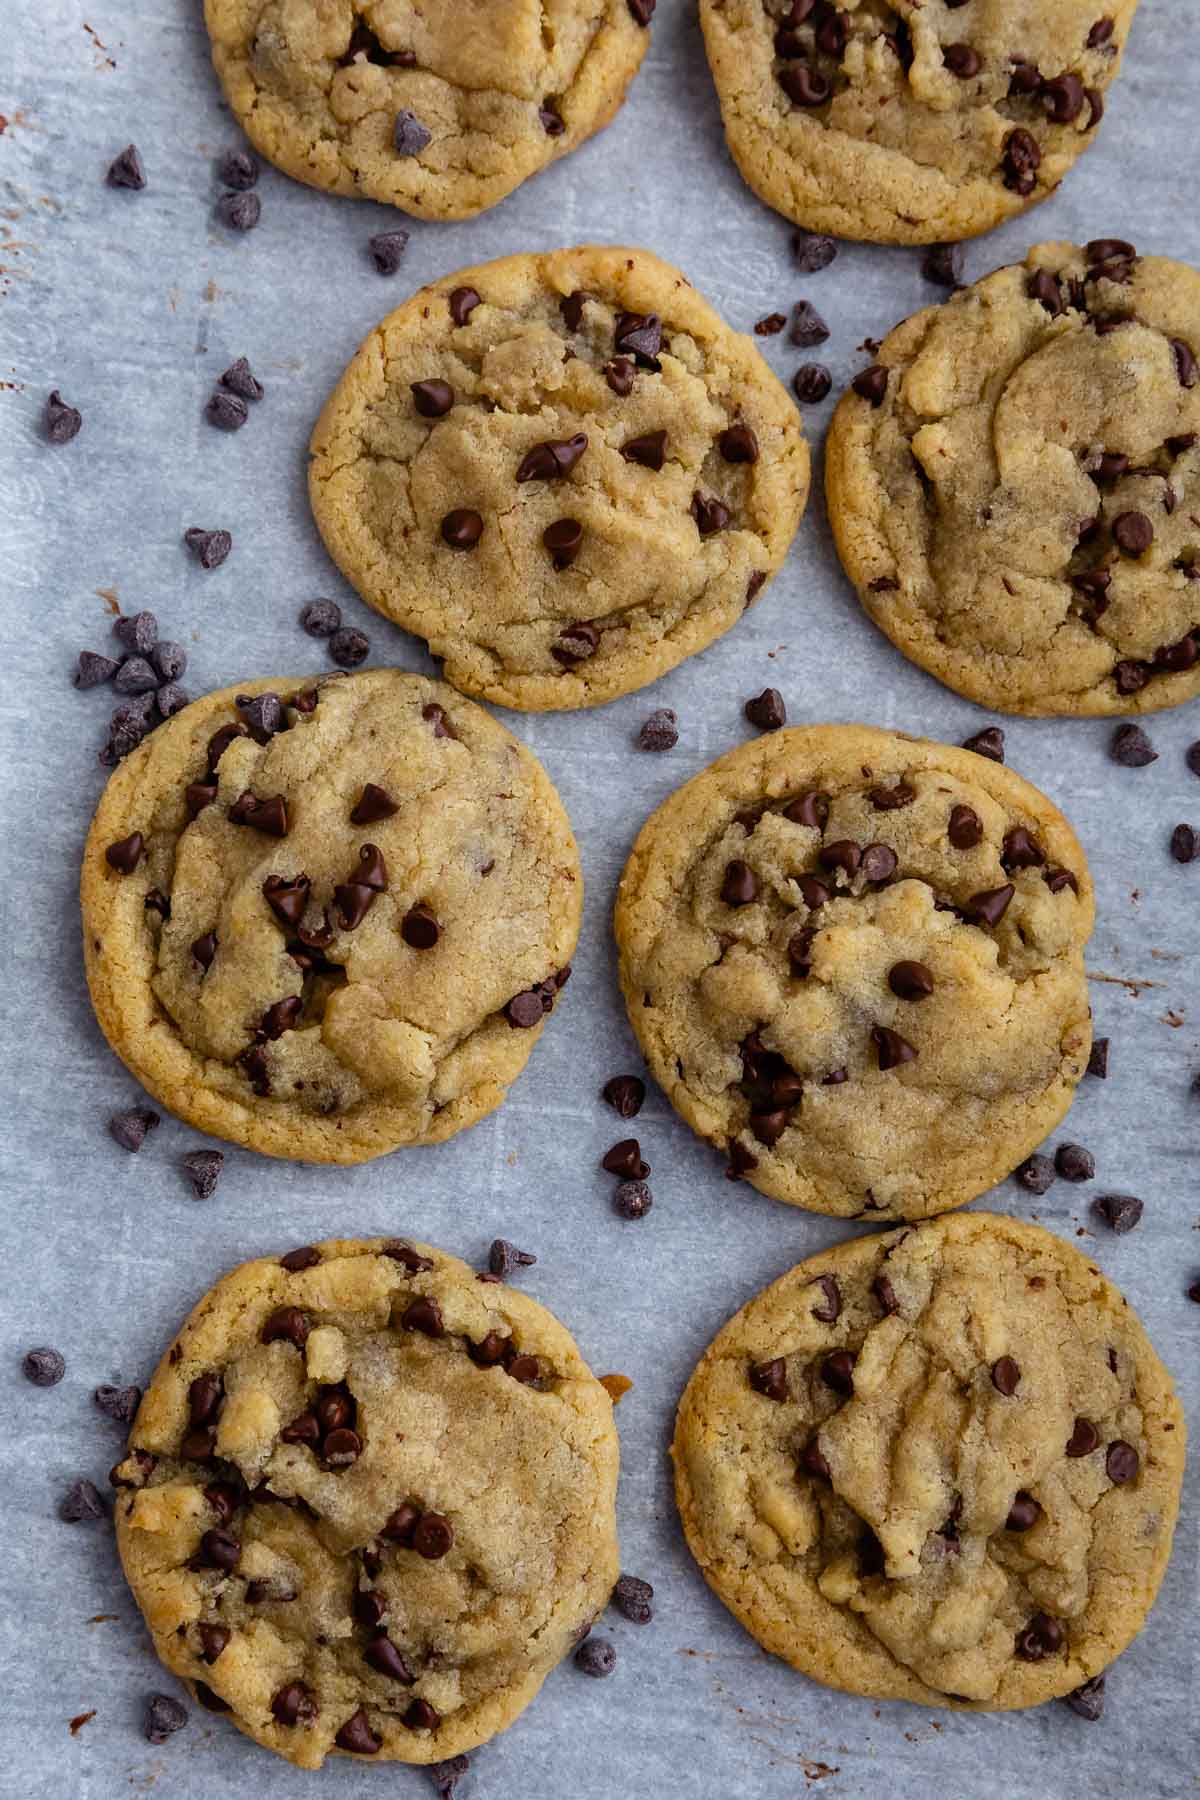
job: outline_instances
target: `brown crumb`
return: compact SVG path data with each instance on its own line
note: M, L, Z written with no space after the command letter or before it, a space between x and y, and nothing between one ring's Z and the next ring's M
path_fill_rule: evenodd
M1180 1010L1169 1009L1162 1018L1162 1022L1174 1028L1181 1028L1185 1021L1184 1013Z
M630 1378L618 1373L611 1373L599 1377L600 1383L607 1391L614 1406L618 1404L624 1395L632 1389L634 1384Z
M75 1737L86 1724L96 1716L96 1708L76 1716L69 1723L70 1734Z
M94 591L105 603L107 610L115 616L119 616L121 612L121 604L118 593L115 587L109 588L98 588Z
M97 1623L115 1621L119 1618L119 1614L101 1613L88 1618L85 1622L90 1625Z

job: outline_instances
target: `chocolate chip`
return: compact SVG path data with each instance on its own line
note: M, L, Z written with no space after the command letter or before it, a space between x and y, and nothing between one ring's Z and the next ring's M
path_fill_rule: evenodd
M971 922L993 928L1000 923L1016 891L1012 884L1005 884L997 888L982 891L971 896L966 904L965 915Z
M409 232L400 227L373 234L368 241L368 250L376 271L383 276L392 276L398 271L410 238Z
M729 464L753 464L758 460L759 450L757 438L752 429L744 423L738 423L723 430L718 437L718 445L722 458Z
M154 645L150 655L151 666L161 682L172 683L178 680L187 669L187 652L181 644L168 640L161 640Z
M1171 339L1170 345L1179 384L1186 389L1191 389L1196 383L1198 371L1197 358L1188 344L1180 339Z
M130 143L110 164L106 173L106 182L109 187L139 191L144 189L147 184L143 162L136 145Z
M889 1277L880 1273L871 1283L872 1291L884 1316L891 1316L899 1311L900 1303Z
M808 1285L820 1287L822 1295L821 1303L811 1308L812 1316L821 1323L832 1324L839 1318L842 1308L842 1303L840 1287L835 1277L828 1275L818 1278Z
M992 726L984 729L963 741L962 747L995 762L1003 764L1005 760L1005 734L1002 728Z
M608 387L619 397L627 397L633 388L636 370L633 362L625 358L616 358L604 364L603 371Z
M59 1351L51 1347L40 1347L28 1351L22 1359L22 1370L26 1379L37 1387L51 1388L61 1381L66 1371L65 1360Z
M171 718L189 703L189 696L181 686L174 682L168 682L158 689L154 699L155 709L163 720Z
M848 878L852 878L858 870L862 859L861 848L851 840L836 840L820 848L818 859L824 869L831 871L841 869Z
M1043 82L1041 88L1041 98L1049 120L1056 124L1067 124L1073 122L1079 115L1085 103L1084 85L1080 77L1072 72L1066 72L1054 78Z
M121 665L114 680L115 691L123 695L138 695L154 691L159 684L159 678L150 663L142 656L129 656Z
M203 1200L210 1198L215 1191L223 1168L224 1153L210 1150L188 1152L182 1159L182 1166L196 1199Z
M1040 1612L1032 1617L1025 1628L1017 1636L1015 1648L1018 1656L1024 1661L1039 1662L1048 1655L1056 1653L1063 1646L1065 1635L1059 1620Z
M1141 1220L1144 1210L1144 1203L1133 1195L1111 1194L1100 1197L1093 1203L1095 1211L1116 1234L1123 1235L1133 1230Z
M1006 1519L1005 1529L1012 1532L1023 1532L1031 1528L1041 1516L1042 1509L1038 1502L1024 1490L1018 1490Z
M916 1002L930 996L934 990L934 977L928 967L919 961L905 960L892 965L888 975L888 984L892 992L902 999Z
M481 303L481 297L476 290L468 286L461 286L452 290L448 297L448 305L452 322L457 327L465 326L471 314Z
M1092 1046L1087 1067L1087 1073L1102 1079L1107 1079L1110 1043L1110 1039L1106 1037L1094 1039Z
M868 797L874 810L888 812L904 809L913 803L917 797L916 790L906 780L902 780L892 787L876 787L869 790Z
M435 946L441 936L441 927L432 910L424 904L417 904L408 910L402 920L400 929L403 940L411 947L418 950L427 950Z
M299 1272L319 1264L321 1260L320 1252L314 1246L302 1246L280 1257L280 1266L289 1272Z
M820 1371L822 1380L834 1391L846 1397L852 1396L854 1392L853 1371L856 1359L853 1354L845 1350L839 1350L828 1356L822 1361Z
M589 1635L579 1647L574 1656L575 1666L583 1673L594 1678L603 1678L609 1676L616 1666L617 1654L614 1646L609 1640Z
M1016 1391L1020 1381L1020 1367L1012 1357L1004 1356L993 1363L991 1369L991 1379L998 1392L1005 1397L1011 1397Z
M1124 767L1145 767L1157 759L1157 754L1147 734L1140 726L1127 723L1116 727L1110 742L1110 757Z
M1124 1485L1136 1478L1141 1465L1137 1450L1126 1441L1118 1439L1109 1444L1106 1454L1106 1471L1110 1480L1116 1485Z
M530 989L518 993L509 1000L503 1010L510 1026L514 1028L528 1029L540 1024L545 1015L540 989Z
M656 9L657 0L627 0L627 6L631 16L637 24L643 28L648 27Z
M667 434L664 429L639 435L626 441L620 450L623 459L657 473L664 466Z
M638 366L656 371L659 366L657 359L662 346L661 320L654 314L640 314L621 312L617 317L614 329L614 348L617 353L633 357Z
M561 571L574 563L582 543L583 527L576 519L563 518L550 524L542 533L542 543L549 553L555 569Z
M635 743L636 748L646 752L661 753L674 748L678 741L677 716L672 709L658 709L647 718L640 727Z
M547 440L534 444L526 453L518 465L515 478L519 484L533 480L546 481L563 478L572 471L588 448L587 434L577 433L569 439L558 441Z
M508 1279L514 1268L531 1266L537 1263L537 1258L534 1254L521 1250L509 1241L498 1238L492 1242L489 1251L488 1264L490 1272L504 1280Z
M248 232L258 225L261 215L261 201L257 193L237 191L221 195L215 208L218 219L227 227L238 232Z
M645 1083L638 1077L630 1075L619 1075L607 1080L602 1090L602 1097L623 1120L635 1117L640 1111L645 1099L646 1091Z
M792 251L797 268L804 273L816 273L830 265L837 255L837 245L831 237L798 229L792 237Z
M588 621L580 620L563 627L555 644L551 646L551 654L567 667L591 657L599 646L600 634L596 627Z
M435 1338L439 1338L445 1335L445 1328L439 1303L435 1299L422 1296L411 1301L404 1311L401 1321L405 1328L419 1331L425 1335Z
M221 389L215 389L207 402L205 416L212 425L227 432L236 431L246 424L248 417L247 403L239 397Z
M310 1724L318 1715L318 1706L315 1696L302 1681L290 1681L280 1688L270 1701L270 1710L277 1723L288 1728L301 1724Z
M601 1158L601 1167L608 1172L627 1180L642 1181L650 1172L650 1168L641 1155L640 1144L636 1138L629 1138L615 1143Z
M803 300L795 304L789 337L792 344L803 349L813 348L828 339L830 335L829 327L810 302Z
M786 707L781 692L773 688L765 688L762 692L745 703L744 712L748 721L763 731L778 730L786 724Z
M227 1627L210 1623L202 1622L197 1627L197 1634L200 1640L202 1657L205 1663L211 1666L217 1661L229 1642L231 1634Z
M329 1468L344 1468L353 1464L362 1453L362 1441L354 1430L347 1428L335 1428L326 1435L322 1444L322 1458Z
M340 667L347 669L356 667L362 663L370 652L370 641L366 634L356 628L343 627L333 633L328 642L330 658Z
M345 1721L336 1733L335 1742L338 1747L353 1754L364 1755L376 1755L382 1746L382 1741L373 1731L365 1711L360 1708Z
M1115 542L1124 555L1133 558L1143 555L1150 547L1154 540L1154 531L1150 519L1141 511L1131 510L1120 513L1112 522L1112 533Z
M783 816L790 821L818 830L823 830L827 822L829 813L829 797L816 791L808 791L789 803L783 810Z
M719 896L726 905L736 908L749 904L757 899L759 892L759 882L754 872L744 861L734 860L727 864Z
M827 367L813 363L801 365L793 379L793 387L797 398L801 404L818 404L826 398L832 388L832 376Z
M964 43L953 43L942 47L943 64L952 74L961 79L970 79L978 74L981 66L981 59L972 46Z
M1179 823L1172 832L1170 842L1170 851L1172 856L1178 863L1186 865L1192 862L1200 851L1200 835L1195 828L1185 823Z
M171 914L170 900L158 888L152 888L146 895L143 902L143 906L146 911L157 913L164 922L170 918Z
M808 108L822 105L831 97L832 89L830 81L820 72L811 68L806 62L788 63L779 73L778 78L780 85L794 104Z
M869 402L872 407L877 408L881 405L886 395L888 380L888 370L880 364L873 364L853 378L851 387L855 394Z
M108 743L98 754L98 760L103 766L112 767L135 748L143 739L151 728L150 715L154 702L147 696L126 703L114 710L110 719Z
M90 1480L82 1479L74 1482L66 1491L59 1503L58 1516L65 1522L73 1523L94 1521L106 1517L105 1502L96 1486Z
M286 837L288 830L288 820L285 800L280 794L263 800L246 789L230 807L227 815L230 822L255 829L266 834L281 838Z
M206 1684L199 1680L193 1679L192 1684L196 1700L210 1712L221 1714L232 1711L230 1704L217 1694Z
M450 1521L442 1515L428 1511L418 1520L413 1533L413 1548L426 1560L438 1560L445 1556L453 1546L454 1534Z
M735 1139L730 1141L727 1147L728 1165L725 1171L726 1178L736 1182L759 1167L758 1160L749 1149Z
M242 722L236 721L223 726L209 739L207 753L207 768L210 776L215 772L224 753L231 743L249 734L246 727Z
M157 1127L160 1122L160 1116L152 1110L143 1108L131 1108L113 1115L108 1126L111 1135L121 1148L134 1153L140 1150L147 1132Z
M333 600L325 598L318 598L306 604L299 615L299 621L305 633L317 638L329 638L340 629L342 621L341 609Z
M1059 1175L1072 1182L1081 1183L1093 1179L1095 1172L1095 1159L1082 1145L1068 1142L1058 1146L1055 1155L1055 1166Z
M444 543L457 550L472 550L478 543L483 534L484 523L480 513L470 509L453 509L442 518L440 530Z
M1024 198L1032 193L1036 184L1036 172L1042 161L1041 150L1032 134L1023 128L1016 128L1005 139L1001 165L1004 175L1004 185Z
M1106 1676L1102 1673L1060 1698L1078 1716L1090 1722L1097 1722L1102 1716L1104 1708Z
M143 1723L143 1734L152 1745L163 1745L171 1735L186 1727L188 1715L182 1704L171 1696L156 1694L148 1698Z
M876 1049L877 1063L880 1070L885 1072L916 1060L918 1055L916 1048L899 1034L888 1028L876 1025L871 1029L871 1040Z
M141 1401L141 1389L136 1386L121 1387L105 1384L94 1389L93 1401L100 1411L115 1422L127 1426L131 1424Z
M224 153L218 161L216 168L217 179L224 187L238 191L247 191L255 186L259 178L259 166L253 155L242 149L236 149Z
M830 1467L819 1446L819 1441L815 1437L800 1453L798 1460L797 1478L801 1472L813 1478L827 1481L831 1479Z
M265 391L262 385L253 374L247 359L239 356L219 378L220 385L248 402L256 402L262 399Z
M690 510L701 538L711 536L728 528L732 518L731 510L715 496L705 496L698 490L693 493Z
M1099 1445L1099 1434L1094 1424L1086 1418L1076 1417L1071 1435L1065 1447L1066 1457L1077 1459L1090 1455Z
M65 445L77 435L82 425L82 416L79 410L64 401L59 390L53 390L47 399L44 417L45 432L49 442L57 446Z
M797 887L806 906L811 910L818 909L830 901L831 892L828 886L813 876L803 875L797 878Z
M1015 1178L1027 1191L1039 1195L1046 1193L1056 1180L1055 1165L1051 1158L1042 1154L1034 1153L1015 1172Z
M274 1310L263 1325L260 1334L260 1341L265 1345L279 1340L289 1342L299 1349L303 1349L309 1334L310 1326L307 1316L297 1307L286 1306Z
M898 860L894 851L889 846L879 843L874 843L865 847L862 853L860 867L862 875L867 882L877 884L889 880L895 873L898 866Z
M145 609L133 615L123 615L114 620L113 631L130 655L148 657L158 639L158 623L154 614Z
M773 1401L782 1403L789 1399L786 1364L783 1358L777 1358L751 1365L749 1372L749 1384L754 1391Z
M926 280L951 290L956 290L962 287L964 247L961 243L945 243L932 245L926 252L922 262L922 274Z
M94 652L86 650L79 653L76 670L72 678L73 685L78 689L85 690L110 681L117 672L119 665L116 661Z
M280 875L271 875L263 882L262 892L272 910L282 923L293 929L302 921L308 902L311 884L306 874L289 879Z
M815 928L805 928L793 934L788 943L788 956L792 973L802 978L806 977L811 970L811 954L812 946L817 934Z
M369 1640L363 1654L368 1665L379 1673L404 1684L411 1685L416 1678L398 1649L383 1632Z
M393 142L396 153L402 157L415 157L431 142L432 133L410 110L402 109L396 115L393 130Z

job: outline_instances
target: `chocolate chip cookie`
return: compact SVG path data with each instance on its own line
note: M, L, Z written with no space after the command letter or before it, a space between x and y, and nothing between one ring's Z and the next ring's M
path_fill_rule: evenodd
M614 117L646 50L654 0L513 0L499 6L478 0L429 7L413 0L206 0L205 13L216 69L232 110L258 150L292 177L329 192L374 198L426 219L466 219L494 205L546 165L574 149Z
M918 1218L967 1203L1010 1172L1061 1119L1087 1066L1091 1034L1083 951L1093 924L1093 890L1083 851L1064 817L1034 786L982 754L863 726L817 726L777 731L731 751L669 798L642 829L620 882L615 918L621 981L631 1022L655 1078L692 1129L726 1153L729 1173L788 1203L843 1217Z
M521 255L460 272L418 292L371 333L341 378L313 433L310 491L316 524L342 571L369 603L427 641L457 688L515 708L542 710L594 705L641 687L728 631L784 559L808 495L808 453L795 407L747 337L731 332L678 272L643 250L588 247L540 255Z
M113 1049L161 1104L203 1130L275 1156L321 1162L356 1163L406 1144L440 1142L494 1109L523 1067L566 980L580 920L582 886L576 845L557 795L538 761L491 717L441 684L394 669L307 681L259 681L217 692L186 707L125 759L110 779L89 834L81 874L87 977L97 1017Z
M825 467L829 510L839 554L868 614L907 656L962 694L992 708L1027 714L1124 714L1173 706L1200 694L1200 274L1180 264L1138 255L1130 243L1108 237L1081 248L1053 242L896 327L841 401L831 427Z
M979 1710L1017 1709L1072 1692L1119 1655L1143 1626L1167 1566L1183 1474L1186 1426L1170 1379L1128 1303L1085 1256L1042 1229L998 1216L971 1213L843 1243L798 1265L736 1314L707 1349L681 1400L673 1449L678 1504L689 1545L712 1589L765 1648L817 1681L860 1695Z
M614 1509L619 1450L610 1400L561 1324L536 1302L426 1245L396 1240L328 1241L235 1268L198 1304L160 1364L136 1416L126 1457L113 1472L117 1539L127 1577L162 1660L211 1709L300 1767L319 1767L329 1752L412 1763L436 1762L473 1747L513 1722L606 1602L618 1572Z
M878 242L920 244L975 236L1047 197L1094 139L1104 111L1104 93L1116 74L1138 0L1039 0L1038 5L998 0L844 0L700 0L700 15L729 147L745 181L768 205L809 229Z

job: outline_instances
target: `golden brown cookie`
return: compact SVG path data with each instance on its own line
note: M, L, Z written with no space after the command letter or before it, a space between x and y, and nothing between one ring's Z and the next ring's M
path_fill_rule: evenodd
M1200 547L1195 519L1200 499L1200 275L1182 264L1136 254L1129 242L1099 238L1083 248L1052 242L897 326L839 404L827 441L826 482L830 518L840 556L868 614L905 654L955 690L989 707L1022 714L1125 714L1173 706L1200 694Z
M414 1763L435 1762L473 1747L513 1722L606 1602L618 1571L614 1508L619 1450L610 1400L561 1324L539 1304L502 1284L485 1284L460 1260L407 1240L329 1241L236 1267L196 1307L157 1369L133 1425L127 1456L114 1470L116 1534L125 1572L161 1659L210 1710L227 1713L240 1730L303 1768L319 1767L329 1752Z
M450 682L468 693L520 709L543 710L595 705L647 684L731 628L785 557L807 497L809 459L796 408L747 337L733 333L675 270L643 250L588 247L515 257L458 272L417 293L372 332L344 373L313 432L310 492L316 522L335 562L369 603L427 641Z
M809 229L878 242L923 244L978 235L1050 195L1096 135L1107 87L1116 76L1136 0L957 0L700 0L700 14L729 147L744 179L768 205Z
M494 1110L525 1063L567 975L582 912L582 884L576 847L558 796L536 758L486 713L441 684L395 670L375 669L348 677L248 683L197 700L156 731L113 772L85 848L81 886L87 975L97 1017L113 1049L155 1098L192 1125L273 1156L354 1164L406 1144L439 1142Z
M655 1078L693 1130L728 1154L728 1174L792 1204L844 1217L917 1218L962 1205L1008 1174L1062 1118L1087 1065L1091 1032L1083 952L1094 921L1092 886L1084 854L1068 823L1044 795L1012 771L972 751L852 724L775 731L731 751L669 798L642 828L621 880L615 914L621 981L632 1026Z
M539 170L572 150L612 120L645 53L655 0L465 0L429 6L414 0L204 0L214 63L233 112L258 150L289 175L319 189L391 203L422 219L466 219L494 205Z
M1021 1708L1069 1693L1099 1674L1142 1629L1168 1562L1184 1467L1185 1424L1170 1378L1127 1302L1086 1257L1040 1228L989 1214L965 1214L843 1243L798 1265L737 1313L705 1352L680 1403L674 1448L677 1499L689 1547L714 1591L762 1645L817 1681L869 1697L984 1710Z

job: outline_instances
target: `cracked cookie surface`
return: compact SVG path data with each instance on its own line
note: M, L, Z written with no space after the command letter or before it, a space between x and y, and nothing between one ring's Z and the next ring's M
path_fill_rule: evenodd
M86 966L93 1003L109 1044L153 1095L192 1125L271 1155L323 1162L359 1162L406 1144L440 1142L494 1109L523 1067L568 974L583 902L578 853L558 796L537 759L491 717L440 682L384 669L311 681L259 681L217 692L184 708L119 765L102 798L85 848L81 886Z
M1052 242L897 326L882 343L877 362L839 402L828 441L826 479L830 518L842 562L869 616L908 657L957 691L987 706L1024 714L1126 714L1173 706L1200 694L1200 273L1161 258L1139 257L1127 241L1098 238L1083 248Z
M729 752L668 799L641 830L621 880L615 914L621 982L631 1023L654 1076L692 1129L728 1154L729 1173L788 1203L839 1216L917 1218L967 1203L1010 1172L1062 1118L1086 1067L1092 1034L1082 953L1094 922L1092 885L1083 851L1066 821L1046 797L1014 772L972 752L863 726L813 726L774 732Z
M232 110L258 150L293 178L335 193L373 198L425 219L466 219L497 203L538 170L572 150L612 119L640 63L650 36L626 0L466 0L430 7L407 0L206 0L205 13L216 68Z
M972 1213L844 1243L799 1265L741 1309L706 1350L681 1401L673 1449L677 1499L688 1543L711 1587L763 1646L822 1683L871 1697L986 1710L1026 1707L1070 1692L1104 1669L1141 1629L1167 1567L1183 1472L1186 1426L1169 1377L1127 1302L1083 1255L1039 1227Z
M395 1239L323 1242L235 1268L198 1304L157 1369L135 1420L126 1456L114 1471L116 1536L126 1574L161 1659L211 1709L224 1712L248 1735L302 1767L318 1767L330 1752L427 1764L472 1748L512 1722L606 1602L618 1572L615 1513L618 1446L610 1399L562 1325L538 1303L435 1249Z
M700 14L729 148L745 181L766 203L804 227L869 241L918 244L975 236L1048 196L1095 137L1104 109L1104 93L1116 74L1138 0L973 0L968 9L958 0L846 0L701 0Z
M542 710L594 705L643 686L728 631L784 559L807 498L809 459L796 408L747 337L732 332L675 270L643 250L586 247L539 255L521 255L456 273L417 293L370 334L344 373L312 433L309 491L316 521L334 561L369 603L427 641L449 680L466 692L515 708Z

